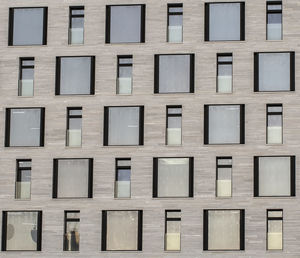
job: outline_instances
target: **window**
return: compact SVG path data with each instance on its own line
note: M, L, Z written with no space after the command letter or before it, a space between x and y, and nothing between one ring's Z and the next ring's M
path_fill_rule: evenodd
M145 13L146 5L106 5L106 43L141 43L145 42Z
M267 53L254 53L254 91L258 92L294 91L295 89L295 52L269 52Z
M132 65L133 67L132 60L132 55L127 55L129 56L118 56L118 61L117 80L117 94L132 94Z
M44 120L45 108L6 108L6 128L5 147L33 147L44 146Z
M282 40L282 1L267 1L267 40Z
M8 46L29 45L47 45L47 7L36 7L30 8L24 7L26 8L10 8L9 19L9 39Z
M95 56L81 56L79 57L56 57L56 95L94 95L95 70Z
M178 43L183 41L183 4L168 4L168 28L167 41L170 42Z
M93 186L93 159L85 159L54 159L53 184L53 198L92 198Z
M154 93L194 93L194 54L165 54L163 55L155 55L155 84Z
M131 159L129 158L117 158L116 161L116 169L115 188L115 198L130 198L131 196Z
M77 211L65 211L64 214L64 239L63 250L66 251L79 251L80 233L79 235L80 217L80 211L76 210Z
M30 97L34 95L34 59L33 57L29 57L27 58L20 58L20 62L19 81L18 96Z
M77 146L81 146L82 136L82 108L80 107L71 107L67 108L67 131L66 146L75 147Z
M267 104L267 144L281 144L283 143L283 139L282 135L283 133L282 129L283 127L283 123L282 119L283 111L282 104Z
M182 141L182 114L182 106L167 106L167 112L166 131L166 136L167 134L166 141L166 145L181 145Z
M267 250L282 250L283 248L283 212L282 208L277 210L267 210Z
M102 251L142 251L142 239L143 211L139 210L115 210L113 211L102 211Z
M217 157L216 162L217 160L217 173L216 178L217 176L216 187L216 196L219 197L231 197L232 195L232 157Z
M205 3L205 41L241 41L245 40L245 2L225 2L219 3L215 3Z
M227 251L244 250L244 235L245 221L244 216L245 210L204 210L204 241L203 245L205 250L214 251Z
M204 105L204 144L244 144L244 104L239 105Z
M193 197L193 158L153 158L153 197L171 197L175 198L178 197Z
M165 251L180 251L181 247L181 210L166 210L165 213Z
M2 239L2 251L41 251L42 227L42 211L3 211Z
M220 93L232 93L232 72L233 68L232 63L233 59L231 53L224 53L220 54L217 54L217 92Z
M254 157L254 197L276 197L295 196L295 156L262 156L260 157Z
M17 160L16 180L15 191L15 199L30 199L31 195L31 159L28 159L24 160Z
M125 106L121 107L104 107L104 146L113 145L143 145L144 121L143 122L144 110L144 106Z
M69 44L83 44L84 42L84 8L83 6L80 6L76 7L70 7L69 25Z

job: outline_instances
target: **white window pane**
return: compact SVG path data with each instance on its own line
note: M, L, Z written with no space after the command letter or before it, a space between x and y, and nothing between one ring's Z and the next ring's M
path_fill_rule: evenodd
M210 210L208 214L209 214L208 223L208 250L240 250L240 210Z
M138 211L107 211L107 250L138 250Z
M291 177L290 157L259 157L259 196L290 196L291 192L291 180L290 175Z
M259 91L290 91L290 53L259 53Z
M268 250L282 250L282 220L269 220L268 223Z
M240 40L240 3L220 3L216 4L209 4L209 38L211 41L216 40Z
M158 193L158 197L189 197L189 158L158 158L158 184L157 189Z
M181 222L179 221L167 221L167 231L165 236L166 238L166 250L169 251L179 251L181 247L180 235L181 227Z
M58 165L57 194L58 198L65 198L88 197L88 193L89 165L89 159L63 159L58 161Z
M220 105L218 106L209 106L209 144L223 144L236 143L240 143L240 105Z

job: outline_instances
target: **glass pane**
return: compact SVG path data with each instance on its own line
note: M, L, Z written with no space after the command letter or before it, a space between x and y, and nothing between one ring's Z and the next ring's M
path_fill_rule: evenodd
M132 58L125 58L121 57L123 58L119 58L119 64L132 64Z
M268 106L268 112L282 112L282 106Z
M268 10L281 10L282 9L282 5L280 4L276 5L272 4L268 4Z
M25 80L23 79L28 80L33 80L34 78L34 69L30 69L26 68L28 69L22 69L22 78L20 79Z
M131 170L129 169L118 169L117 174L116 186L115 193L115 197L118 198L130 198L131 195L130 190Z
M180 250L180 235L181 229L180 231L181 223L180 221L167 221L167 225L166 240L166 250L169 251L173 251Z
M282 220L268 220L268 244L267 249L270 250L281 250L282 248Z
M131 164L131 160L117 160L117 166L130 166Z
M232 165L232 159L230 158L218 158L217 161L218 161L218 165Z
M272 14L268 14L268 24L281 24L282 22L282 17L281 13L270 13Z
M79 222L75 222L67 221L66 226L66 230L64 238L64 251L79 251L80 234L79 233Z
M218 56L218 62L232 62L232 56Z
M182 108L168 108L167 111L168 109L168 114L181 114L182 110Z
M169 12L171 13L174 12L172 13L177 12L183 12L183 8L181 7L169 7Z
M76 116L75 115L77 116L80 115L81 117L82 113L82 109L69 109L69 115L74 116L72 115Z
M169 26L182 26L183 22L182 21L183 16L181 15L169 15Z
M72 18L71 21L71 27L74 28L84 28L84 18L80 17L75 17L77 18Z
M19 167L31 167L31 161L19 161L18 164Z
M84 9L72 9L72 15L84 15Z
M181 128L181 117L168 117L168 128Z
M181 218L181 211L176 212L174 211L168 211L167 214L167 218Z
M69 121L69 129L81 129L82 127L82 118L70 118Z
M119 77L130 78L132 77L132 66L120 66L119 69Z
M282 211L268 211L268 218L282 218Z
M66 214L68 219L72 219L75 218L79 219L80 217L80 212L67 212Z

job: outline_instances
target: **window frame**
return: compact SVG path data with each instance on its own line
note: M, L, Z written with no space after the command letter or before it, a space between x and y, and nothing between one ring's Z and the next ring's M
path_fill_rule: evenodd
M70 36L70 29L74 28L72 26L72 18L83 18L84 20L85 16L84 14L73 14L72 11L75 10L83 10L83 12L85 8L82 4L82 6L69 6L69 28L68 39L68 43L69 45L73 45ZM84 35L83 37L83 45L84 43ZM83 35L84 33L84 27L83 29ZM77 43L76 45L78 45Z
M275 115L276 116L280 115L281 117L281 126L282 130L281 135L282 142L280 143L276 143L276 145L281 144L283 144L283 105L279 103L275 103L273 104L266 104L266 144L271 145L275 144L273 143L268 143L268 130L269 124L268 119L269 121L269 116ZM268 111L269 107L281 107L282 111L280 112L276 112Z
M253 183L254 189L253 191L254 195L252 196L259 198L288 198L295 197L296 195L296 156L292 155L271 155L267 156L254 156L254 185ZM288 196L282 195L278 195L264 196L266 195L260 196L259 193L259 158L263 158L266 157L289 157L290 159L290 195Z
M101 242L101 251L110 252L140 252L142 251L143 233L143 210L135 210L131 209L133 210L102 210L102 223ZM107 250L107 212L109 211L117 212L124 211L134 211L138 212L138 220L137 239L138 241L137 246L137 250Z
M267 93L287 92L291 92L295 91L295 51L275 51L271 52L254 52L254 92ZM259 89L259 55L262 54L279 54L282 53L289 53L290 55L290 89L288 90L283 90L269 91L271 90L265 91L266 90L263 91Z
M10 7L9 10L9 19L8 38L8 46L20 46L24 47L27 46L40 46L47 45L47 37L48 31L47 33L48 27L48 7L42 6L35 6L33 7ZM15 45L13 44L14 28L14 10L17 9L43 9L43 29L42 44L19 45Z
M168 146L181 146L182 144L182 105L166 105L166 122L165 139L165 145ZM168 121L170 117L180 117L181 119L181 128L180 126L181 132L181 143L180 145L168 144L168 126L169 122ZM181 113L169 113L169 109L179 109L179 108L181 109Z
M39 210L4 210L6 211L2 211L2 244L1 251L10 252L31 252L42 251L42 217L43 211ZM6 250L7 242L7 214L11 212L36 212L37 214L37 249L35 250Z
M116 95L132 95L133 87L133 55L117 55L117 69L116 88ZM121 78L120 75L120 67L131 67L131 73L132 71L131 78L131 94L120 94L119 91L119 84L118 79ZM120 59L131 59L131 63L120 63Z
M132 173L131 164L131 158L115 158L115 179L114 194L114 198L117 199L131 199L131 171ZM116 193L116 184L118 181L118 175L119 169L129 169L130 171L130 196L128 197L118 197ZM130 161L130 166L124 166L118 165L118 161Z
M186 157L182 156L178 157L171 157L167 156L169 157L154 157L153 160L153 173L152 192L152 198L155 199L184 199L193 198L194 196L194 157ZM158 160L161 159L182 159L185 158L189 159L189 192L188 196L182 197L183 196L179 197L170 196L164 197L158 196Z
M271 40L269 39L268 38L268 18L269 14L281 14L281 40L283 40L283 11L282 7L283 7L282 1L266 1L266 40ZM274 5L281 5L281 10L268 10L268 7Z
M106 10L105 29L105 43L108 44L132 44L145 43L146 17L146 4L114 4L110 5L106 5ZM111 7L115 7L113 6L141 6L141 14L140 12L141 17L140 26L141 26L140 35L140 41L138 42L110 42L111 40L111 15Z
M233 184L232 180L233 176L232 175L233 165L233 161L232 156L217 156L216 159L216 179L215 190L216 188L215 194L216 198L232 198L233 188ZM218 196L218 190L217 192L218 186L218 180L219 168L230 168L231 170L231 196ZM220 160L225 160L223 159L229 160L229 159L231 160L231 164L229 165L222 165L218 164L219 159Z
M284 240L283 235L284 230L283 229L284 224L283 221L283 209L267 209L266 212L266 251L282 251L283 249ZM281 220L282 222L282 249L268 249L268 238L269 226L268 224L269 220ZM282 214L282 216L280 217L269 217L269 212L281 212Z
M80 217L78 218L68 218L68 214L71 213L79 213L80 215L80 210L65 210L64 213L64 229L63 246L63 251L66 252L77 252L74 250L67 250L66 247L65 236L67 233L67 226L68 222L76 222L80 223ZM78 253L80 249L80 239L79 241L78 248ZM80 237L80 232L79 235Z
M81 199L92 199L93 197L93 165L94 161L93 158L54 158L53 161L53 171L52 190L52 199L56 199L60 200L60 199L64 200ZM58 197L58 164L59 160L88 160L89 164L88 165L88 196L86 197Z
M233 92L233 53L217 53L217 59L216 80L216 93L221 94L232 94ZM219 89L218 79L219 75L219 65L231 65L232 70L231 77L232 82L231 83L231 92L220 92ZM231 57L231 62L229 61L219 61L219 57Z
M15 183L19 182L23 182L21 181L20 180L22 176L22 174L21 176L23 170L30 170L32 175L32 159L16 159L16 172ZM30 197L28 198L17 198L17 188L15 185L15 200L30 200L31 198L31 179L30 181ZM31 162L31 166L29 167L20 167L20 162Z
M23 69L33 69L33 73L34 72L35 64L31 65L26 65L22 63L25 61L35 61L35 58L33 57L20 57L19 60L19 76L18 81L19 79L18 88L18 96L21 97L26 97L22 95L21 94L22 88L20 86L21 82L23 79ZM28 97L33 97L34 95L34 77L33 80L33 96L25 96Z
M165 229L164 234L165 232L164 239L164 251L167 252L180 252L181 250L181 228L180 231L180 249L178 250L167 250L167 242L166 235L168 232L168 227L167 225L168 221L180 221L180 227L181 225L181 210L179 209L166 209L165 212ZM180 217L173 217L169 218L168 215L168 213L174 213L172 212L177 213L175 212L180 212Z
M44 147L45 129L45 107L12 107L10 108L6 108L5 131L5 147L16 148L23 148L25 147L30 148ZM15 109L40 109L40 142L39 146L10 146L10 131L11 111Z
M245 2L241 1L239 1L223 2L222 0L219 2L207 2L205 3L204 14L204 41L207 42L228 42L232 41L234 42L245 41ZM210 29L210 25L209 23L210 19L209 15L210 11L209 8L211 4L234 4L234 3L238 4L239 2L240 6L240 40L210 40L209 35Z
M183 3L168 3L167 6L167 35L166 35L167 37L166 42L170 43L174 43L174 42L170 42L169 39L169 30L168 32L169 24L169 20L170 16L175 15L181 15L182 17L182 41L180 42L175 42L177 43L182 43L183 41ZM180 12L176 11L178 12L172 12L171 13L170 8L182 8L182 11Z
M195 54L193 53L181 53L177 54L172 53L174 54L155 54L154 57L154 94L188 94L195 93ZM160 60L160 56L181 56L179 55L189 56L190 60L189 81L190 86L189 88L189 92L159 92L159 77L160 69L159 64Z

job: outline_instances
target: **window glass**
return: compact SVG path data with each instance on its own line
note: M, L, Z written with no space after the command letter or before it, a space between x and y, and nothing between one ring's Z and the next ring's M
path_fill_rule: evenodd
M33 96L34 82L34 58L32 57L28 58L20 58L20 63L19 80L18 95L20 96L24 96L28 97Z
M165 223L165 250L168 251L180 251L181 247L181 211L179 210L166 210L165 213L166 220Z
M116 172L115 191L115 198L130 198L131 194L131 168L130 159L116 159Z
M70 11L69 34L69 44L83 44L84 42L84 7L70 7Z
M131 94L132 92L132 56L118 56L118 65L117 84L117 94Z
M80 212L78 211L65 211L65 219L64 238L64 251L79 251L80 233L79 235L80 217Z
M283 248L283 211L281 210L267 210L267 250L282 250Z
M182 124L182 110L181 106L167 106L167 126L166 124L167 131L166 144L169 145L181 145L182 141L182 134L181 130Z
M18 199L30 199L31 195L31 160L17 160L16 182L15 189L15 198Z
M67 119L67 137L66 146L74 147L79 146L81 146L82 128L82 108L80 107L78 108L68 108L67 111L68 112Z
M231 197L232 193L232 178L232 158L230 157L217 157L217 180L216 184L217 188L216 195L218 197Z
M279 2L274 2L271 1L267 2L267 40L282 40L282 6L281 1Z
M183 26L183 5L181 4L168 4L168 42L182 42Z
M217 57L218 66L217 67L217 92L222 93L231 93L232 91L232 54L218 54Z
M282 117L282 106L281 104L277 104L273 105L268 103L267 108L267 144L282 144Z

